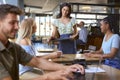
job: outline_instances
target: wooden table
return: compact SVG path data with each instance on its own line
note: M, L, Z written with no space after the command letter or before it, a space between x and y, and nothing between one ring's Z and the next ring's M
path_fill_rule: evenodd
M106 71L105 72L91 73L85 73L85 78L83 79L83 78L79 80L81 80L120 80L120 70L114 68L106 65L100 65L102 66L98 66ZM95 67L98 65L89 65L89 67L93 66L92 67L94 66ZM51 71L45 71L45 73L49 72Z
M84 80L120 80L120 70L117 69L106 65L100 65L99 67L105 70L105 72L95 73L86 73L85 77L87 78ZM64 56L56 59L53 59L54 62L63 63L70 63L74 61L72 60L74 60L76 55L74 54L64 54ZM94 63L95 62L99 62L99 58L90 58L84 57L86 61L87 62ZM98 67L98 64L93 64L95 65L90 65L88 66L93 66ZM81 54L80 58L83 58L83 54Z
M59 58L53 59L51 60L58 63L68 63L68 64L73 62L75 59L76 54L63 54L63 56ZM80 54L78 58L81 59L85 59L88 64L96 63L97 62L98 63L99 62L99 58L89 58L82 55L84 54Z
M120 80L120 70L113 68L109 66L103 65L98 66L106 71L105 72L95 73L86 73L85 76L86 79L84 80ZM56 59L53 59L52 61L60 63L72 63L74 61L76 54L65 54L61 57ZM95 62L99 62L99 58L90 58L84 57L84 58L86 61L87 62L91 62L91 63ZM82 53L79 57L80 59L83 58L83 55ZM96 67L99 65L95 64L93 65L88 65L91 66L96 66Z
M114 68L106 65L101 65L100 67L105 70L105 72L95 73L91 74L93 73L86 73L86 80L120 80L120 70ZM92 65L91 64L91 66L92 66Z

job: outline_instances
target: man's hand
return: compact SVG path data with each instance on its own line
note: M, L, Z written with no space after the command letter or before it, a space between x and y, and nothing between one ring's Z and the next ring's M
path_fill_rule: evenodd
M82 75L83 74L85 73L84 67L83 66L78 64L73 64L75 65L68 66L67 70L69 70L73 72L80 71Z
M67 66L66 69L64 69L54 72L49 73L44 75L47 79L45 80L64 80L73 79L74 77L73 72L80 71L82 75L83 73L84 75L84 70L83 66L78 64L73 64L75 65ZM53 77L53 75L54 75L54 76Z
M61 70L53 72L47 73L43 75L42 75L39 77L33 80L65 80L72 79L73 78L73 74L72 71L65 69L67 70Z

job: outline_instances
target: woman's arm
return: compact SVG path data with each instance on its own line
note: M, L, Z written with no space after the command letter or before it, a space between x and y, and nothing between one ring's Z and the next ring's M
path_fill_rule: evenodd
M65 69L66 67L64 65L55 63L51 61L49 61L46 59L39 57L33 57L32 60L26 65L34 67L45 70L52 70L57 71L55 70Z
M102 48L98 49L100 50L89 52L90 53L85 53L83 54L87 57L92 57L101 58L101 57L103 54Z
M99 50L90 52L90 53L95 54L103 54L103 51L101 47Z
M118 52L118 48L112 48L110 52L111 53L103 54L102 57L105 58L113 58L117 53Z
M31 66L41 69L46 70L50 70L54 71L63 70L69 69L73 71L74 72L78 70L81 71L82 75L84 73L84 69L83 66L77 64L69 66L66 66L62 64L55 63L51 61L49 61L45 59L41 58L33 57L31 61L26 65Z
M77 37L78 33L77 29L77 25L76 23L73 27L73 31L74 30L72 37L71 35L70 38L75 39Z
M101 57L105 59L106 58L113 58L116 54L118 52L118 48L112 48L109 54L108 52L107 54L103 53L102 49L99 50L94 52L86 53L85 52L85 56L92 57L101 58Z
M31 79L34 80L65 80L72 79L74 75L73 76L72 70L68 69L69 70L61 70L53 72L47 73L43 75L40 75L42 76L35 78L37 79Z
M53 25L53 29L52 36L54 38L59 38L60 36L60 35L56 26Z
M58 33L57 27L53 25L53 30L52 35L49 39L48 42L49 44L51 40L54 39L61 37L60 36L59 31Z
M52 59L60 57L62 54L62 52L58 51L51 53L47 55L40 56L40 57L48 60L48 59Z

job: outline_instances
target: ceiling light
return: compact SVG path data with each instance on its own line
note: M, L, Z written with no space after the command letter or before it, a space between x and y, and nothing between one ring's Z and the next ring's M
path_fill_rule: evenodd
M86 10L88 10L92 8L89 6L84 6L82 7L81 8L81 9Z

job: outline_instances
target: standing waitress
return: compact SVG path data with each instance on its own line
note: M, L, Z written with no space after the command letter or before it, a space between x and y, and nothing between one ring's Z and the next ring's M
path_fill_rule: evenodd
M75 22L76 22L74 18L70 17L71 11L71 5L68 3L64 3L60 5L60 14L59 14L57 19L54 20L53 25L54 28L53 29L52 37L50 38L60 38L59 43L59 47L58 45L59 50L60 50L65 54L77 53L76 52L76 47L75 38L77 35L77 28ZM59 33L59 37L58 35Z

